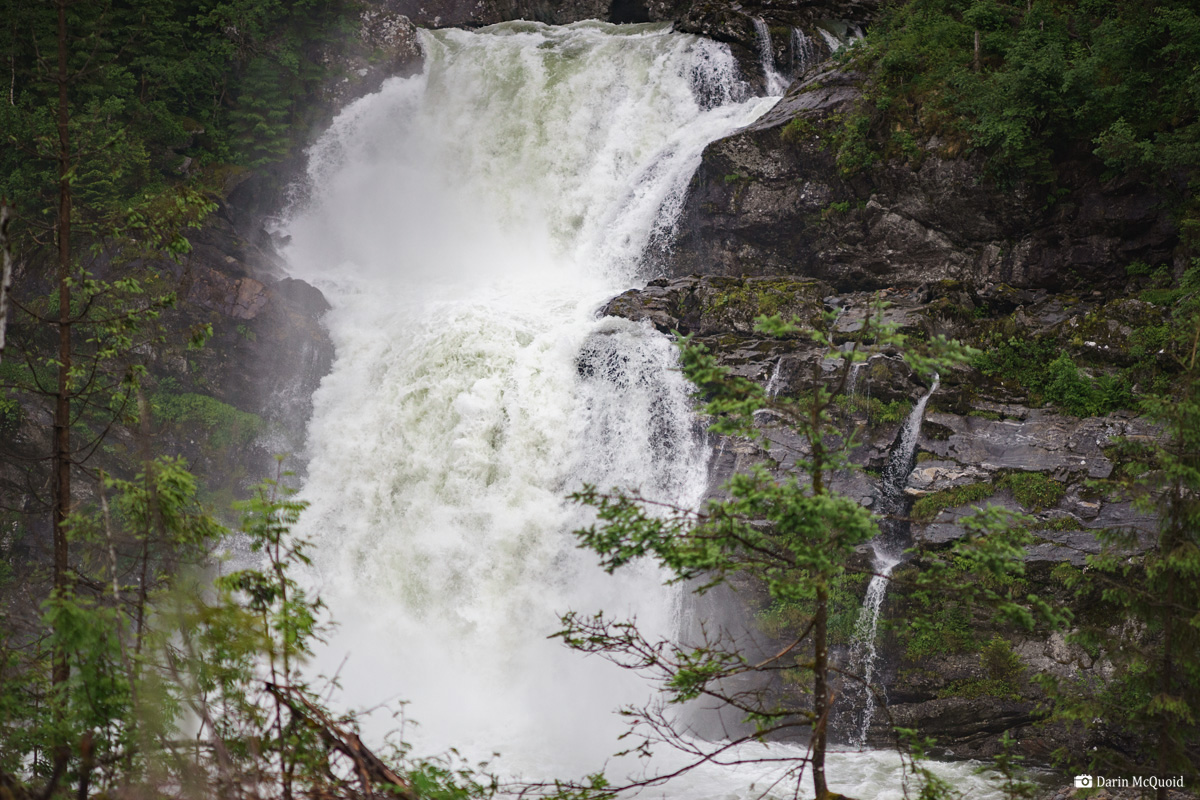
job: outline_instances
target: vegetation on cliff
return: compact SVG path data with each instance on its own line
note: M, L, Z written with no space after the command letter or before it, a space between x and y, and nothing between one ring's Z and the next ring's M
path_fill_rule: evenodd
M1045 184L1050 202L1069 162L1093 155L1111 175L1126 174L1171 190L1185 229L1197 234L1200 216L1193 197L1200 155L1200 87L1194 67L1200 57L1200 14L1188 0L1162 0L1133 4L1108 0L914 0L887 5L868 36L856 62L869 69L872 78L865 117L848 120L841 161L850 168L872 159L871 145L855 134L879 131L889 153L919 155L914 141L935 133L949 150L980 149L987 155L994 175L1003 180Z

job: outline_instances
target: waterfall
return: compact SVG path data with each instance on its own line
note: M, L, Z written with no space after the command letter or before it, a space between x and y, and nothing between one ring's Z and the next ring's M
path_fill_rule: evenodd
M818 30L831 52L835 52L841 48L851 44L865 35L861 24L839 20L824 20L819 25Z
M765 389L765 393L768 398L775 398L782 387L783 357L776 359L775 365L766 385Z
M776 67L773 48L769 29L763 18L753 17L752 20L756 31L761 65L766 81L767 94L773 96L780 96L784 94L788 84Z
M905 514L904 487L914 465L916 445L928 400L940 385L939 377L935 374L931 386L914 407L906 419L882 474L877 508L884 517L880 534L873 542L873 571L855 627L850 648L849 672L862 677L862 682L848 682L843 693L844 716L850 719L848 726L850 743L858 747L864 746L875 711L875 702L872 686L878 662L877 637L880 611L892 571L902 560L907 537L907 525L897 519Z
M747 99L729 48L661 26L581 23L563 28L519 21L477 31L421 32L426 67L419 76L394 80L345 109L309 153L306 198L285 221L291 270L322 288L333 307L324 318L336 346L336 362L316 394L307 442L308 474L300 498L310 503L297 532L315 542L314 581L341 626L311 668L340 676L339 704L360 708L407 699L406 715L422 723L403 732L419 755L455 747L473 762L501 751L492 768L505 777L549 780L601 770L625 728L615 709L653 696L640 677L547 641L565 610L631 616L648 637L670 637L680 624L677 587L665 588L654 565L640 563L606 576L568 533L590 519L562 499L585 482L636 488L657 499L690 505L706 490L708 446L697 430L672 344L648 326L594 315L601 303L646 277L647 263L670 236L704 146L761 116L773 99ZM758 797L779 766L710 764L661 790L674 798ZM898 760L892 753L830 756L834 786L860 796L898 798ZM398 724L383 713L367 717L363 734L374 741ZM673 752L656 749L651 771L678 768ZM771 755L803 756L803 745L773 744ZM956 784L987 786L961 769ZM607 763L615 775L642 767ZM763 745L747 745L741 755L754 759Z
M843 46L844 42L837 36L822 26L818 30L830 51L835 52Z
M819 56L814 42L799 28L792 28L792 75L797 76L804 74L807 70L818 62Z
M658 26L509 24L478 33L450 30L422 34L427 67L419 77L396 79L346 109L308 155L309 203L292 213L288 257L296 273L322 287L334 308L325 318L336 346L336 363L314 398L302 534L316 542L320 586L342 626L333 650L352 651L343 675L349 701L372 705L389 695L410 699L418 744L431 752L451 746L486 753L504 744L513 770L577 772L600 765L621 729L613 707L647 696L640 679L546 641L564 610L636 613L651 635L671 635L675 598L648 564L609 578L568 534L588 519L562 499L585 483L635 488L654 498L692 506L706 489L708 454L691 415L690 388L676 369L672 343L643 324L594 317L597 306L635 281L656 241L668 237L705 144L755 119L771 101L732 99L743 94L728 48Z
M935 373L929 390L922 396L906 419L897 442L882 473L882 490L891 498L902 498L905 484L914 464L916 445L928 400L940 384L940 377Z
M867 367L867 362L858 362L851 365L849 374L847 378L846 395L853 399L857 394L857 386L860 374L863 368Z

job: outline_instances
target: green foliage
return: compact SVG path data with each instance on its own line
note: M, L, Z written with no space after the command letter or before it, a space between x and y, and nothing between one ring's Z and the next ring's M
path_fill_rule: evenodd
M783 141L792 144L799 144L811 138L817 134L817 130L815 125L811 121L804 117L797 116L792 119L781 129L780 134Z
M1003 681L1012 682L1019 678L1023 671L1023 666L1018 656L1014 653L1008 640L1000 636L995 636L981 648L980 657L981 664L989 678Z
M345 0L303 0L286 4L277 0L130 0L69 5L68 9L70 134L76 157L72 186L77 205L91 210L86 225L125 216L129 205L152 199L179 183L178 170L184 156L204 163L233 161L253 167L280 160L308 131L304 101L326 73L315 55L321 45L344 33L351 4ZM12 97L0 106L0 194L12 200L21 212L16 224L19 230L40 229L53 210L56 182L54 115L57 93L51 55L55 52L56 16L53 4L9 3L4 6L5 25L0 30L0 52L12 69Z
M911 411L912 407L911 401L901 398L885 401L875 397L863 394L841 395L835 400L838 407L849 413L861 413L867 416L868 424L884 425L898 423L905 419Z
M41 622L50 638L29 643L0 637L0 768L22 797L23 781L40 789L50 778L50 753L55 742L70 742L70 776L59 776L67 786L87 774L93 793L133 792L139 796L224 796L253 787L253 796L356 797L362 770L339 776L334 759L344 757L361 768L368 753L357 737L356 718L332 712L300 668L329 626L321 600L306 593L295 574L309 563L310 544L291 533L305 505L292 499L277 479L264 482L240 508L243 514L240 536L262 560L261 564L212 577L207 554L227 532L198 506L196 482L177 459L158 459L130 481L104 477L97 489L99 507L78 511L69 522L72 539L96 558L100 579L54 595L44 604ZM393 753L395 784L376 765L370 775L374 792L452 800L489 797L499 789L494 778L453 758L413 759L402 742ZM71 669L66 683L48 681L51 654L64 653Z
M996 487L985 481L950 488L922 496L912 506L910 516L914 521L925 523L932 521L945 508L955 508L987 499L995 493Z
M843 573L830 582L828 596L828 622L829 642L834 645L848 644L852 640L862 603L862 596L868 581L865 576L851 573ZM815 611L815 597L802 600L778 600L756 615L759 627L769 636L781 639L798 630L803 630L813 618Z
M832 119L832 143L838 168L843 175L852 175L877 163L882 158L871 137L872 121L871 117L864 113L855 113Z
M49 756L56 742L78 743L89 737L98 763L123 763L122 775L134 781L147 765L138 751L148 742L167 734L177 707L150 686L161 665L144 646L150 637L151 598L171 584L180 562L195 562L226 532L198 506L194 479L177 459L162 458L151 462L130 481L102 475L96 489L99 508L78 509L65 525L82 563L95 565L96 581L53 594L42 604L41 624L50 632L49 639L33 643L11 640L0 643L0 722L8 731L19 732L0 741L0 767L10 774L49 775ZM71 668L66 682L49 682L51 658L58 653ZM116 781L115 770L106 770L106 781Z
M1052 339L1027 339L1011 336L986 349L973 359L972 365L985 375L1016 383L1030 392L1034 402L1048 402L1074 416L1094 416L1133 406L1136 402L1122 377L1103 374L1092 379L1079 369L1072 358Z
M792 279L770 280L759 280L741 279L722 289L705 307L705 312L728 312L750 320L763 316L777 315L788 307L811 299L811 295L805 295L812 285Z
M15 433L20 423L21 417L21 411L19 403L13 398L0 393L0 432L10 436Z
M1038 472L1014 472L1005 476L999 483L1010 490L1017 501L1030 511L1039 511L1057 505L1065 493L1065 485Z
M866 98L874 116L872 130L910 129L939 134L948 149L967 145L985 152L996 177L1046 183L1055 181L1057 161L1064 152L1093 152L1110 169L1173 182L1172 170L1191 169L1200 161L1200 93L1196 93L1193 66L1200 57L1200 14L1188 0L1162 0L1134 5L1108 0L1005 2L998 0L915 0L888 5L858 50L859 63L871 66L874 80ZM974 50L976 34L980 43L978 69Z
M154 417L159 420L193 429L195 434L206 437L207 446L219 450L232 446L239 447L251 444L264 430L263 420L257 415L242 411L209 396L195 393L180 393L160 392L153 395L151 401Z
M971 621L964 609L954 604L938 602L922 610L922 623L905 632L901 638L905 643L905 657L914 661L922 658L969 651L975 644Z
M972 620L977 613L985 611L993 626L1007 626L1017 630L1032 630L1036 627L1054 629L1065 625L1071 621L1071 611L1051 604L1046 598L1030 592L1025 578L1025 549L1032 539L1028 530L1033 521L1030 517L996 506L987 506L958 520L968 534L946 549L921 552L912 577L908 600L918 608L940 609L944 613L962 613ZM913 634L935 637L937 632L925 617L918 617L912 620Z
M1113 678L1101 687L1082 681L1042 681L1054 698L1057 718L1086 728L1100 741L1083 765L1078 762L1079 754L1062 754L1075 765L1132 775L1185 775L1185 785L1199 778L1195 754L1200 746L1200 633L1195 621L1200 618L1200 375L1194 355L1183 363L1184 375L1177 394L1147 401L1148 412L1165 428L1163 442L1134 442L1129 449L1146 452L1142 462L1151 466L1127 482L1144 508L1157 512L1159 525L1157 540L1141 560L1128 557L1134 534L1120 530L1106 533L1104 552L1088 558L1088 571L1064 577L1080 597L1098 597L1108 612L1078 630L1071 640L1092 652L1102 652L1112 665ZM1188 326L1194 342L1200 340L1200 317L1193 318ZM1113 738L1111 731L1123 732L1121 738Z

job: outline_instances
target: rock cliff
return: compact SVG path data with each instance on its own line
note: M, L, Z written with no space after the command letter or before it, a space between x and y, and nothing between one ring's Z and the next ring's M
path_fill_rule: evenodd
M1134 260L1155 264L1173 260L1180 233L1163 209L1165 197L1131 179L1103 180L1096 166L1065 164L1057 197L1025 185L1001 186L986 175L981 157L958 157L953 147L932 136L912 156L848 174L837 162L837 140L843 120L857 109L867 76L830 65L797 81L777 106L749 127L708 147L680 222L677 247L664 268L669 275L800 275L820 278L841 289L864 289L954 279L978 284L1001 283L1018 288L1069 289L1079 287L1118 289L1125 284L1125 266Z

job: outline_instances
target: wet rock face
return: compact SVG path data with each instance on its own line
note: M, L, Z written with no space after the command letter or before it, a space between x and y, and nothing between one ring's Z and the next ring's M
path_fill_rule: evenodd
M339 43L320 57L333 74L316 99L333 112L345 106L348 102L377 90L386 78L411 75L420 69L422 55L417 30L417 24L397 7L405 4L385 1L364 6L360 13L357 35Z
M1025 591L1056 605L1074 605L1078 620L1093 612L1065 588L1061 571L1082 569L1087 555L1101 552L1103 530L1121 529L1135 533L1131 554L1150 545L1158 521L1120 494L1109 494L1097 484L1122 469L1119 441L1152 439L1157 429L1129 411L1082 418L1036 403L1023 391L965 365L941 376L941 387L931 397L917 443L917 462L903 489L912 501L933 502L919 514L917 505L910 511L913 545L939 551L969 534L964 518L988 503L1031 517L1033 538L1026 550ZM857 428L858 445L849 455L858 468L833 477L831 487L871 508L880 497L879 472L887 462L909 408L928 390L896 352L880 352L845 376L841 362L806 338L770 339L753 330L755 315L781 312L812 326L836 312L832 327L834 342L847 347L873 309L871 292L838 292L828 283L797 276L745 277L695 275L660 279L612 299L602 312L644 322L663 332L679 331L706 345L733 374L759 381L770 394L783 397L810 389L819 380L845 397L838 411L847 430ZM1016 632L976 619L969 630L976 643L914 651L905 633L911 610L901 588L887 595L883 615L892 622L880 641L881 675L894 724L915 728L939 741L938 755L984 759L1001 752L1000 736L1008 730L1031 761L1047 764L1053 751L1068 742L1068 731L1042 725L1039 707L1042 696L1031 677L1040 674L1104 677L1111 664L1065 642L1062 632ZM1062 350L1090 363L1124 364L1130 353L1119 329L1161 319L1163 310L1123 297L1057 295L998 284L976 288L955 280L886 292L885 320L917 338L937 334L968 339L979 314L1004 317L1014 337L1051 336L1062 342ZM786 477L807 448L795 434L764 413L760 422L769 439L765 447L737 439L716 440L710 468L710 496L720 497L727 478L760 463ZM886 714L877 714L867 742L888 747L893 739ZM1002 636L1000 674L983 651L994 636ZM1093 331L1109 331L1115 319L1117 331L1104 344ZM966 487L974 494L954 495Z
M1122 280L1124 266L1132 261L1170 262L1179 234L1154 191L1131 181L1102 182L1097 174L1067 165L1062 179L1071 192L1065 200L1052 204L1028 187L1000 188L987 178L981 157L951 157L936 138L925 142L920 157L906 163L888 162L849 176L839 168L832 139L842 119L857 109L863 75L827 68L794 84L777 106L756 123L707 147L680 222L678 240L667 274L767 275L788 274L822 279L844 290L920 284L938 278L1003 283L1019 288L1063 289L1084 282L1095 284Z
M330 306L319 290L300 280L284 277L283 263L265 238L256 244L240 234L237 226L219 216L194 235L193 251L179 269L181 305L170 323L183 331L201 324L212 324L215 340L186 359L164 360L163 367L192 383L199 379L207 393L232 406L283 424L298 450L311 408L311 394L332 363L333 347L319 319ZM226 213L237 218L236 208Z

